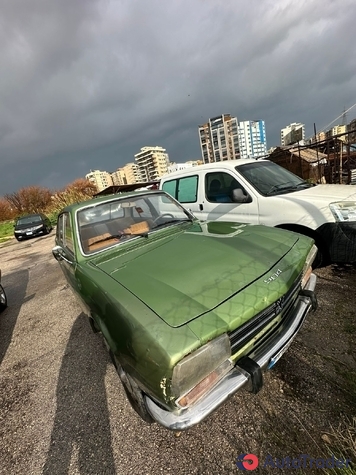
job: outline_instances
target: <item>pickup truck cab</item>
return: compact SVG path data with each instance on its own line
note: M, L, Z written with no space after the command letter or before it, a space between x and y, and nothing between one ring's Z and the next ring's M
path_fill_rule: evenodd
M160 189L166 191L192 211L196 217L202 220L232 221L243 223L261 224L285 229L300 233L313 238L318 248L318 255L315 261L315 267L332 263L356 263L356 188L350 185L323 184L319 185L311 184L271 161L266 160L240 159L213 163L189 168L161 177Z

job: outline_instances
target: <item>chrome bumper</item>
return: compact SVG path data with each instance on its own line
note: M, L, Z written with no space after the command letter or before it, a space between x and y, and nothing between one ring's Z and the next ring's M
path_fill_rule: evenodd
M145 395L145 400L147 408L153 419L168 429L181 431L188 429L200 422L216 409L237 391L243 388L250 389L253 385L251 375L245 370L239 367L238 362L235 366L218 384L215 388L199 401L190 408L176 412L170 412L160 407L151 399ZM265 370L274 365L279 358L287 349L299 330L306 316L315 302L315 298L312 292L314 291L316 283L316 276L312 273L304 290L311 291L311 296L305 295L300 295L297 300L292 310L288 316L274 333L260 346L251 352L248 356L252 361L258 365L261 370Z

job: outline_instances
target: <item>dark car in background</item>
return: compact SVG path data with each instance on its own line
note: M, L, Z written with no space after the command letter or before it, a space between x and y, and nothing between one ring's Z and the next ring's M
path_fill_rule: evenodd
M3 287L1 284L1 269L0 271L0 314L7 306L7 299L4 288Z
M23 216L17 219L14 226L14 236L18 241L33 237L36 237L47 234L52 230L52 226L49 218L45 215L41 213L36 213L38 214L34 214Z

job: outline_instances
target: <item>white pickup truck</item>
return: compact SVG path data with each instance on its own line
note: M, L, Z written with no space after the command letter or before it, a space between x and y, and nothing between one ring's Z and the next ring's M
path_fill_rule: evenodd
M314 239L319 251L315 266L326 265L330 263L356 263L356 188L351 185L315 185L309 183L280 166L268 160L241 159L219 162L189 168L163 176L159 186L192 211L198 219L207 220L232 221L243 223L262 224L286 229L306 235Z

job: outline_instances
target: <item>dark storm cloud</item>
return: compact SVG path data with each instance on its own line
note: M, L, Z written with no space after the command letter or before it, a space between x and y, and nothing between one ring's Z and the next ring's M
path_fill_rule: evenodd
M0 195L31 184L58 188L96 167L110 171L132 160L143 145L160 145L165 146L172 160L181 161L200 158L197 127L210 117L223 113L236 114L239 120L262 119L266 122L268 146L278 145L280 129L291 122L300 121L306 124L308 136L312 134L314 121L320 130L355 102L356 57L353 53L355 1L309 0L295 2L288 0L215 1L211 0L153 0L89 1L2 0L0 26L0 105Z

